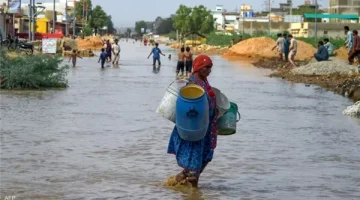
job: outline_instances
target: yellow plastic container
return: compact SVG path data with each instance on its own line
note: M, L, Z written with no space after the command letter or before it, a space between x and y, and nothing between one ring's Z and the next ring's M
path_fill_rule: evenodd
M203 88L195 84L190 84L188 85L183 88L182 88L180 92L183 97L190 99L196 99L202 96L205 92Z

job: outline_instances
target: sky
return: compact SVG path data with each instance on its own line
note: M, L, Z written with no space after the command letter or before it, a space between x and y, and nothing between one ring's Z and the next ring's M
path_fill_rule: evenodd
M111 15L114 23L116 27L134 26L135 22L140 20L151 21L155 20L157 16L163 17L167 17L175 13L180 4L183 4L189 6L203 5L210 9L215 9L215 6L219 4L225 6L223 7L229 11L233 11L237 8L239 9L241 4L248 4L252 5L254 10L259 11L266 9L264 2L267 0L183 0L179 1L171 0L130 0L126 1L120 0L92 0L93 4L101 5L107 13ZM272 0L273 7L279 7L279 2L286 2L286 0ZM304 3L304 0L293 0L293 5L296 6ZM328 0L319 0L318 2L323 6L327 7ZM256 4L253 2L258 2Z
M151 21L155 20L157 16L163 17L167 17L175 13L180 4L184 4L188 6L204 5L209 9L215 9L215 6L219 4L225 6L223 7L229 11L233 11L237 8L239 9L241 4L247 4L252 5L254 10L257 11L265 10L266 6L265 5L265 0L182 0L180 1L170 0L101 0L92 0L93 4L93 8L96 5L101 5L106 13L109 15L111 15L115 26L120 28L125 27L134 27L136 21L144 20L147 21ZM279 7L279 3L283 3L287 0L271 0L272 6L270 7ZM318 0L319 4L323 7L327 7L329 0ZM304 0L293 0L293 7L304 3ZM36 2L52 2L52 0L36 0ZM23 0L23 3L30 1L28 0Z

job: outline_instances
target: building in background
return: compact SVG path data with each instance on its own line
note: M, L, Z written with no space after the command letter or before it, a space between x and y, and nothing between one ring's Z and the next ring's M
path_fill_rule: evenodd
M328 12L331 14L355 14L360 15L360 0L329 0L329 7ZM340 22L339 20L333 19L332 18L331 22ZM355 23L355 21L352 22Z
M329 13L332 14L360 14L360 0L329 0Z
M254 13L253 9L251 5L246 5L244 4L240 6L240 15L242 18L253 17L254 17Z
M221 30L222 28L225 23L225 19L223 15L224 10L222 5L216 5L215 9L210 11L212 12L210 13L212 13L214 20L215 18L214 26L217 30L220 25Z
M214 26L216 30L223 31L233 32L238 30L239 28L239 20L242 21L249 18L253 18L254 16L254 12L251 5L241 5L240 7L240 11L236 11L230 12L224 9L222 5L217 5L214 10L211 10L214 20L215 18Z
M287 0L286 3L279 3L280 7L276 8L271 8L271 12L272 14L278 16L282 16L283 18L283 16L291 14L292 2L292 0ZM265 12L268 13L269 13L269 11Z

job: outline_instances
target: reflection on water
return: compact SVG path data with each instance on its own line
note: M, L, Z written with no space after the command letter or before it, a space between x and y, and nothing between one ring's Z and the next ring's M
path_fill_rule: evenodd
M162 186L167 177L179 173L174 156L166 154L167 143L173 126L170 122L158 116L155 111L168 85L174 80L176 60L163 59L161 69L153 72L150 60L145 59L151 48L129 43L122 43L122 53L119 67L107 67L102 70L97 62L98 57L79 60L77 68L70 68L69 79L70 88L63 90L35 91L1 91L1 200L6 195L14 195L19 199L187 199L360 199L360 137L359 133L360 121L340 115L342 110L352 102L329 92L266 77L271 71L257 69L245 64L227 62L218 57L214 57L214 69L209 81L214 87L220 88L232 101L237 102L243 118L238 125L237 134L220 137L214 158L200 179L198 190L183 189L172 189ZM166 54L171 53L169 49L161 47Z
M160 72L161 66L153 66L153 72L154 74L158 74Z

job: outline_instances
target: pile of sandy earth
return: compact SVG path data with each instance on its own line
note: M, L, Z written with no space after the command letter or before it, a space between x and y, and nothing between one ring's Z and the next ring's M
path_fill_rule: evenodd
M90 37L86 37L83 39L80 38L76 39L78 47L78 49L99 49L103 47L103 41L101 37L95 36L88 36Z
M335 50L335 57L336 57L343 60L347 61L348 59L348 49L346 47L342 47L340 48Z
M344 61L340 59L336 58L331 58L327 61L317 62L312 62L308 64L297 68L292 70L292 73L298 75L328 75L335 74L346 75L350 73L355 73L357 69L355 66L350 65Z
M267 37L259 37L257 38L251 38L240 42L230 48L228 52L224 54L224 57L229 56L238 56L254 58L274 58L279 56L275 48L273 51L272 49L276 44L275 40ZM297 41L298 47L297 56L296 54L295 60L310 60L316 52L316 49L311 45L301 41Z

